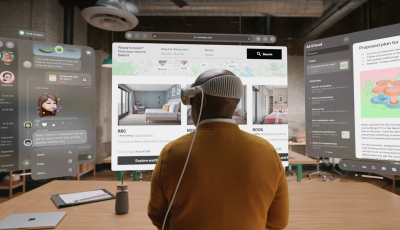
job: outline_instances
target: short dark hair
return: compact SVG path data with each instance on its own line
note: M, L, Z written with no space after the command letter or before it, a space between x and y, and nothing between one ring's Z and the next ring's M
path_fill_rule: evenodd
M31 144L31 140L26 140L25 143L30 142Z
M13 75L9 72L7 72L3 74L3 77L5 77L5 75L9 74L11 76Z

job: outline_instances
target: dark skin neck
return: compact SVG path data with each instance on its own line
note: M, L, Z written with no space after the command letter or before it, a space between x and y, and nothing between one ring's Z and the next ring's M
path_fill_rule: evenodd
M222 118L226 118L231 119L238 103L239 103L240 99L225 98L221 97L217 97L209 95L204 95L203 103L203 107L200 119L200 121L208 119ZM213 69L205 72L200 75L192 85L192 87L201 85L211 79L219 76L228 75L235 75L231 72L223 69ZM197 127L198 116L200 112L202 94L198 93L191 101L192 109L192 118L195 125Z

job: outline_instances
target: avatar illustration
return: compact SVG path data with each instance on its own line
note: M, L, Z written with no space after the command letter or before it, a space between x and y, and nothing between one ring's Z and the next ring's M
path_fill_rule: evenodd
M27 61L26 60L23 64L25 68L31 68L32 66L31 62Z
M59 108L57 108L57 104L58 100L56 96L52 94L44 94L40 96L38 102L38 112L40 117L49 116L56 116L56 114Z
M29 140L25 140L24 143L25 146L31 146L32 141L28 139Z
M7 52L3 54L3 58L1 60L4 62L8 63L13 61L13 59L11 57L10 53L7 53Z
M3 72L0 77L2 82L7 83L9 83L13 82L14 78L12 73L10 72Z
M32 127L32 123L29 121L28 121L24 123L24 127L27 129L28 129Z

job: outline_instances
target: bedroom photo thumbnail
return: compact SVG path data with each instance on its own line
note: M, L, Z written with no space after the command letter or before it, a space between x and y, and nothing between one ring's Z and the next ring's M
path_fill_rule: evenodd
M288 97L287 86L277 85L252 85L253 113L252 118L253 124L264 124L268 125L279 124L288 124Z
M245 84L243 87L243 95L238 104L236 108L232 117L233 120L239 125L247 125L247 87ZM187 115L188 119L187 121L187 125L193 125L193 122L191 112L191 105L187 106Z
M180 95L181 85L177 84L118 84L118 95L120 95L118 106L118 126L141 125L181 125L181 97Z

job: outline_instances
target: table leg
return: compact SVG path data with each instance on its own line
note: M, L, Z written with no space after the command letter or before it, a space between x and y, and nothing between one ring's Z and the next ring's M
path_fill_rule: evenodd
M77 181L81 180L80 179L80 167L79 166L81 165L78 164L78 170L77 177Z
M292 174L294 176L297 174L293 172L292 169L292 165L289 165L288 168L288 172Z
M133 171L133 181L137 181L137 171Z
M11 199L13 194L13 190L12 188L13 182L12 184L13 180L12 171L10 171L9 174L9 199Z
M302 180L302 164L298 164L297 167L297 182L301 182Z
M288 170L288 172L292 174L294 176L297 174L292 171L292 167L289 163ZM291 145L289 145L289 151L291 151Z
M393 175L393 192L395 192L396 182L396 175Z
M118 171L118 181L122 181L122 177L123 173L122 171Z
M23 193L25 193L26 187L26 177L27 176L23 175ZM27 171L23 170L23 174L25 174L25 172Z

